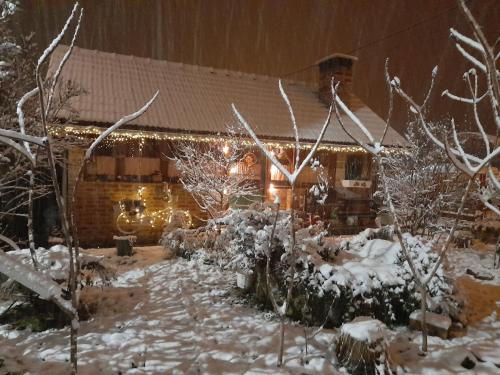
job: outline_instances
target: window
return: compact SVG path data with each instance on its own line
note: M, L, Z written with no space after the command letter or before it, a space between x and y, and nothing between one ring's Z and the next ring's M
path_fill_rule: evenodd
M368 155L359 155L355 154L353 155L348 155L346 159L345 172L345 180L365 180L369 179L369 170Z

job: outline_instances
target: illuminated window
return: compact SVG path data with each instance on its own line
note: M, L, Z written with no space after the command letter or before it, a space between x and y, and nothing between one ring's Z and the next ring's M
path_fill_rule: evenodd
M347 155L345 167L345 180L365 180L369 179L368 156L366 155L350 154L352 155Z

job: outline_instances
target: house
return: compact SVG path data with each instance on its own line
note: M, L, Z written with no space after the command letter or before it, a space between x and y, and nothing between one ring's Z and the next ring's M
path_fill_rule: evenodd
M160 212L165 205L165 182L169 187L173 198L170 204L190 212L195 221L203 217L196 204L178 182L178 175L172 162L166 157L178 141L212 142L223 143L227 125L237 123L230 109L233 102L263 140L273 149L282 160L293 160L292 150L293 132L288 111L279 93L278 78L191 65L75 48L62 73L62 80L70 80L86 90L87 94L72 99L71 105L78 113L78 120L68 125L55 125L52 132L59 137L69 136L90 140L124 115L135 111L159 89L161 95L145 114L111 135L104 145L98 149L85 171L84 178L76 194L75 216L83 245L102 245L111 243L113 234L117 234L116 218L120 211L119 201L145 200L150 212ZM308 197L310 188L317 178L307 169L299 182L297 208L304 213L321 214L325 219L334 219L339 232L370 225L374 218L370 206L374 184L370 156L358 147L333 119L318 154L330 177L330 194L325 206L319 207ZM331 99L330 82L332 75L343 81L341 95L347 104L375 136L380 136L384 128L384 121L351 92L352 73L356 58L347 55L335 54L317 62L319 83L312 85L301 82L283 81L296 115L302 147L307 148L314 142L326 117ZM286 207L291 205L290 191L279 172L255 148L249 151L255 161L254 176L261 189L263 199L271 199L271 194L279 194ZM67 162L63 185L66 194L72 192L77 171L83 156L83 148L72 147L67 150ZM144 225L137 235L144 242L152 242L158 239L162 226ZM48 74L54 71L68 47L60 45L52 55ZM385 141L387 146L399 146L405 141L394 129L389 129ZM345 124L361 137L360 130L346 117ZM63 118L69 114L62 110L59 115Z

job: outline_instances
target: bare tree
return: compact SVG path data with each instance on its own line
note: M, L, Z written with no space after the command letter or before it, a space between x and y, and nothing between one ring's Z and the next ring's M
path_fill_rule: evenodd
M452 241L467 199L475 178L481 169L488 166L494 156L500 152L498 148L482 159L475 157L476 166L470 165L470 161L458 142L455 127L452 120L453 133L457 149L451 149L445 140L444 144L433 136L429 129L428 123L424 116L424 108L432 90L437 72L437 67L433 69L431 85L422 105L418 106L401 88L399 79L395 76L391 81L386 63L385 79L389 89L389 108L384 132L380 139L376 140L356 115L350 111L337 94L338 85L332 88L336 117L345 132L357 143L373 156L378 166L386 201L394 220L395 232L406 260L410 268L421 295L422 352L427 352L426 312L427 308L427 291L429 283L435 275ZM426 275L421 274L415 267L407 245L404 240L401 222L394 204L394 199L387 178L383 156L385 151L382 145L389 126L393 108L393 97L395 91L409 103L411 111L416 114L426 133L433 137L433 141L441 145L453 159L458 168L461 164L454 155L460 156L470 167L467 184L462 194L455 218L445 240L438 251L438 257L430 272ZM345 126L339 112L339 107L360 129L368 141L353 136Z
M33 71L36 63L33 58L35 46L32 40L32 35L26 36L18 35L12 31L9 25L10 16L16 9L16 2L2 1L0 5L0 120L3 129L17 129L19 126L32 128L34 123L27 120L27 125L22 113L23 99L17 103L18 98L34 85ZM35 175L31 173L33 166L31 162L12 148L0 146L0 196L1 207L0 212L0 233L9 234L9 223L14 218L28 218L30 210L28 202L32 196L40 196L47 192L42 185L38 184L39 191L34 191L33 187Z
M38 149L43 149L48 164L64 237L69 254L69 266L68 289L71 302L65 300L62 296L62 290L60 286L36 270L36 261L34 260L35 270L29 269L0 251L0 271L21 284L38 294L40 298L52 300L71 319L70 338L72 373L76 374L78 370L77 353L77 339L79 323L78 315L79 299L79 254L78 241L76 237L76 228L72 219L68 220L68 212L65 206L58 182L54 146L54 142L49 132L47 118L50 112L50 107L53 102L58 78L71 54L83 14L83 10L76 2L71 13L61 31L41 55L36 66L35 73L37 87L26 93L19 102L18 106L19 126L19 131L0 129L0 142L16 151L26 159L32 167L36 166L39 157ZM73 35L71 45L59 64L58 68L49 86L44 82L41 75L41 67L50 56L64 36L79 10L79 17ZM23 104L29 99L38 95L38 104L41 117L41 136L27 134L24 124ZM83 166L90 157L93 151L104 138L122 125L139 117L148 109L158 95L158 92L143 107L134 113L124 117L100 135L87 150L76 184L77 186L82 174ZM30 250L32 242L32 221L30 216L27 224L30 231ZM30 191L33 189L34 182L30 177ZM36 154L31 148L36 147ZM32 199L31 192L28 199Z
M296 277L296 267L297 253L296 245L295 210L294 206L295 196L295 185L299 176L304 169L310 162L322 141L330 122L332 111L332 106L330 106L328 114L316 141L304 159L300 162L300 142L297 124L292 106L280 80L279 83L279 89L282 97L287 106L290 115L295 138L295 159L293 167L293 172L289 171L261 141L255 133L250 125L239 112L234 104L232 104L232 109L239 122L249 134L256 144L262 151L265 155L285 177L291 188L292 202L290 212L290 243L286 251L288 268L285 281L287 285L287 292L286 297L280 306L277 302L271 289L269 281L270 277L270 260L272 253L271 245L273 241L280 204L278 198L276 201L276 216L271 235L267 253L266 274L268 292L275 312L280 317L280 343L279 347L277 365L282 366L283 360L285 329L285 319L287 311L291 301L293 288Z
M248 197L255 196L258 192L255 182L251 180L252 164L256 161L245 161L247 150L244 146L240 137L236 135L233 129L228 129L229 136L226 141L218 145L189 142L182 143L176 147L172 158L180 175L180 180L185 190L191 194L201 209L213 218L221 217L227 210L231 202L240 197Z
M433 142L429 140L424 131L416 121L411 121L405 131L406 145L400 149L396 149L383 155L381 161L384 165L384 180L391 194L398 217L403 230L413 235L424 234L430 235L445 230L447 222L442 220L442 212L452 210L457 201L457 197L464 187L459 178L459 173L449 160L445 151L435 146ZM373 198L385 199L384 186L379 184ZM440 125L429 124L435 129ZM384 205L381 210L388 210Z
M447 137L442 140L433 132L421 105L417 104L413 98L401 87L399 80L394 80L394 87L397 94L407 102L411 109L417 116L419 122L427 135L435 145L445 151L450 159L456 167L470 177L474 177L484 169L486 170L486 184L480 192L479 197L483 204L500 217L500 208L494 203L493 198L498 198L500 191L500 183L493 170L491 164L500 153L499 141L500 121L500 71L495 67L500 55L488 42L480 26L467 7L464 0L458 0L459 7L470 25L473 34L472 38L461 33L450 27L450 36L455 42L456 50L474 67L464 73L463 77L471 97L461 97L446 90L441 94L450 99L470 106L474 116L474 123L478 130L478 134L484 145L484 151L477 150L475 154L469 151L461 144L459 135L455 126L455 120L451 120L453 145L450 145ZM488 102L496 133L494 137L489 137L486 132L478 108L479 104L484 101ZM485 82L486 86L484 93L480 93L481 80ZM499 45L497 40L495 46Z
M19 130L25 134L43 136L43 130L40 126L40 111L34 99L38 89L31 89L37 84L33 72L36 66L36 48L32 41L33 34L26 37L16 33L10 28L9 15L16 10L15 2L6 1L0 5L9 10L4 17L0 17L0 68L0 122L5 130ZM35 201L52 193L52 185L47 160L44 156L46 149L23 143L24 148L37 160L35 164L14 149L2 143L0 147L0 198L1 205L0 214L0 233L11 236L17 234L15 229L19 228L19 220L28 220L28 243L34 255L33 205ZM46 111L48 124L57 124L61 122L56 117L63 107L69 114L68 122L77 114L69 105L72 98L84 92L76 84L61 81L58 73L44 82L45 89L50 90L50 98ZM66 138L63 143L53 139L54 153L57 164L63 163L63 151L70 140ZM73 46L77 34L75 31L71 45ZM33 256L33 263L37 263ZM22 239L24 234L20 233Z

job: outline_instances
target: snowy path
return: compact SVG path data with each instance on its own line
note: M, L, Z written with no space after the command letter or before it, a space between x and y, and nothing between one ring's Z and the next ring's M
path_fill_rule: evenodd
M144 301L117 317L105 317L82 324L79 340L79 355L82 374L110 374L119 371L128 374L261 374L266 373L303 374L338 374L329 359L323 358L324 352L314 349L315 342L309 344L309 364L301 366L301 352L304 348L303 329L299 327L291 327L287 332L286 367L280 371L276 368L277 330L278 322L269 319L269 315L234 303L228 295L227 275L215 268L180 259L163 262L147 268L144 277L142 272L132 271L121 276L118 284L123 285L125 279L130 286L143 285L146 292ZM17 343L27 367L41 372L63 373L65 368L62 364L68 357L67 330L46 332L29 336L25 333L9 341ZM318 335L316 346L327 347L333 344L334 332L330 331ZM2 332L0 327L0 344L3 348Z

